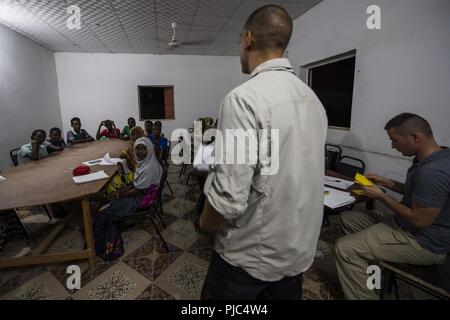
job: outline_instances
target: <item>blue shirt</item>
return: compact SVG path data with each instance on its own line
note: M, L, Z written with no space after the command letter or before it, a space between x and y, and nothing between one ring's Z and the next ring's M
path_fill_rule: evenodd
M168 147L169 145L169 144L168 140L164 137L160 137L159 141L156 141L152 134L149 134L148 137L152 142L154 144L157 146L157 151L159 151Z
M450 251L450 149L444 149L444 150L433 153L421 161L417 161L408 171L404 191L404 196L401 203L411 208L413 200L420 205L431 208L440 208L439 214L434 221L431 226L421 230L416 228L405 220L396 215L395 220L403 229L409 231L416 239L421 246L437 254L445 254Z

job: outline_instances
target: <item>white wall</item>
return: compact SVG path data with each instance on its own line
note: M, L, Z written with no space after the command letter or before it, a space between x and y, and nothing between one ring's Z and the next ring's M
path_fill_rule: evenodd
M169 137L170 132L177 128L187 128L192 127L193 121L202 116L217 117L220 103L224 96L244 79L240 71L239 57L200 56L174 55L99 54L71 53L55 53L64 131L70 130L70 119L75 116L80 117L83 126L91 135L95 135L100 121L108 118L113 120L120 129L125 125L128 117L132 116L136 118L138 124L143 126L143 122L139 121L137 85L174 85L175 113L175 120L163 120L163 132Z
M59 104L54 53L10 29L0 25L0 127L2 131L2 137L0 141L0 169L5 169L12 166L9 154L10 150L29 142L31 134L34 129L43 129L48 132L51 127L56 126L61 127L61 116Z
M404 178L410 162L401 157L397 151L393 150L383 128L387 120L402 112L411 112L420 114L430 122L438 142L442 145L450 146L450 0L325 0L295 21L293 37L289 49L289 57L297 72L300 66L356 49L356 65L351 131L330 129L328 135L329 142L347 146L343 152L362 158L368 166L368 170L399 179ZM373 3L381 7L381 30L368 30L366 26L366 8Z

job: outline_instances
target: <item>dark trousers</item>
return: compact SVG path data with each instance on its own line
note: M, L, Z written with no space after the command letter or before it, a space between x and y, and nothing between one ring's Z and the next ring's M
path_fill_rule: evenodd
M214 252L211 260L201 295L201 300L300 300L302 296L302 274L292 277L286 277L278 281L273 282L263 281L250 276L247 272L240 268L231 265L221 258L220 255Z

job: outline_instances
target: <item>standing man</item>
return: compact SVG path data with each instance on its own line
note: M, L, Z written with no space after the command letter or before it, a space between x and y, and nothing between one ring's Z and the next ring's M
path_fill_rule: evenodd
M362 187L368 197L379 200L389 208L394 214L375 211L347 211L341 214L340 223L343 230L347 235L338 240L336 244L336 261L340 282L347 299L378 299L375 291L368 288L366 283L369 276L366 272L370 261L384 261L417 265L430 265L444 262L447 254L450 250L450 150L441 148L434 139L430 125L425 119L415 114L403 113L388 121L385 128L394 148L407 157L415 157L413 164L408 171L405 184L373 174L366 175L376 184L403 195L403 199L399 202L376 186Z
M230 92L222 102L219 114L218 130L225 136L226 129L230 129L256 132L254 141L258 150L267 148L277 134L269 134L267 140L261 138L261 128L279 133L279 154L271 154L271 160L278 156L280 165L276 174L265 175L268 166L258 154L256 164L215 164L210 171L204 189L207 200L200 219L200 229L206 232L215 232L215 251L211 260L202 292L202 299L301 299L302 273L310 267L313 261L322 221L323 206L324 147L328 122L323 107L313 91L298 78L288 60L282 57L292 34L292 20L284 9L275 5L269 5L256 10L248 19L240 35L240 53L242 72L251 75L251 79ZM243 142L239 137L226 143ZM227 158L227 150L223 146L223 159ZM216 137L216 143L223 143Z

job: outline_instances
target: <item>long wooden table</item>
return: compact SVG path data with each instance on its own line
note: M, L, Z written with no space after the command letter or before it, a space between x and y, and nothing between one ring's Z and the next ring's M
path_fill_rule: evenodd
M96 258L90 208L90 196L99 192L109 180L107 179L77 185L73 180L72 170L83 162L103 157L106 153L110 153L111 157L118 157L121 151L127 146L127 142L116 139L106 141L98 141L76 145L59 153L54 153L49 156L38 161L34 161L3 171L2 174L7 180L0 183L0 215L3 210L65 202L73 200L81 200L83 220L87 247L85 250L67 253L43 254L64 227L63 223L58 225L48 236L30 255L17 258L0 259L0 268L71 261L75 260L88 259L91 272L96 266ZM91 173L103 170L111 177L117 170L117 166L102 166L96 165L91 167Z

